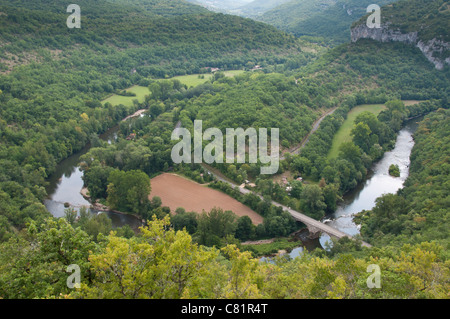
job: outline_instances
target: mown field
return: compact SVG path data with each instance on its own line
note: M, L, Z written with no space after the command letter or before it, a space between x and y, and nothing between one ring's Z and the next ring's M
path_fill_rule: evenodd
M333 138L332 146L328 155L328 159L336 158L339 153L339 148L342 143L348 142L352 140L351 131L353 127L356 117L363 112L367 111L371 112L377 116L380 112L386 108L384 104L367 104L365 105L361 105L354 108L349 112L347 118ZM417 100L404 100L403 102L406 107L412 105L422 102Z
M133 100L137 99L140 103L144 102L145 100L145 96L150 94L148 87L140 86L136 85L126 89L127 92L131 92L136 94L136 96L123 96L115 94L102 101L103 105L108 102L112 104L113 105L118 105L122 104L126 106L132 106L133 104Z
M386 108L384 104L374 104L372 105L361 105L354 108L349 112L347 118L333 138L332 146L327 156L329 159L338 157L339 152L339 148L342 143L349 142L352 140L351 131L353 127L356 117L363 112L368 111L376 115Z
M123 96L116 94L114 94L107 98L102 101L103 105L108 102L114 105L118 105L122 104L126 106L133 106L133 100L137 99L141 103L145 101L145 96L151 94L148 88L143 86L136 85L124 90L128 92L132 92L136 94L136 96ZM180 82L188 87L195 87L208 81L212 78L213 74L193 74L189 75L177 76L170 78L179 80ZM232 70L223 72L225 76L232 77L241 74L245 72L244 70Z
M208 81L212 78L213 74L194 74L190 75L176 76L170 79L176 79L180 81L181 83L186 85L189 87L194 87L204 83ZM232 70L223 72L225 76L232 77L241 74L245 72L244 70Z

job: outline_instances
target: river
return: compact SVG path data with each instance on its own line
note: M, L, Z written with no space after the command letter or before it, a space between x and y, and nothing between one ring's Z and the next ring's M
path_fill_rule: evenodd
M394 149L385 153L380 161L374 164L365 182L358 185L355 189L344 196L343 201L332 215L327 216L322 220L330 226L350 235L354 235L359 234L359 226L353 222L353 216L357 213L363 210L371 210L375 205L375 200L382 195L388 193L395 193L402 188L405 181L409 175L410 156L414 144L413 135L418 127L418 123L423 117L407 121L404 127L399 131ZM400 169L400 177L394 177L389 175L388 171L390 164L397 164ZM322 234L319 240L322 247L325 247L326 242L331 240L327 234Z
M64 212L66 208L64 204L69 203L71 207L78 211L82 207L90 207L91 203L84 198L80 192L84 183L82 179L83 174L78 165L80 157L89 151L91 145L86 145L82 150L64 160L58 164L55 172L48 179L49 184L46 188L47 193L47 197L43 202L49 212L56 217L64 217ZM117 213L110 211L103 212L89 208L91 214L106 213L111 220L114 228L123 226L127 224L131 226L136 231L141 224L140 220L133 216L124 214ZM117 125L100 135L99 138L111 144L117 137L119 126Z
M353 216L363 210L368 210L374 207L376 198L386 193L396 193L403 185L409 174L410 155L414 142L412 137L417 128L421 118L408 121L403 128L399 131L394 149L385 153L381 160L374 165L364 183L360 183L357 188L345 195L342 202L338 207L334 214L325 217L324 221L333 227L352 236L359 233L359 226L353 222ZM89 202L81 196L80 191L83 186L82 173L78 167L79 158L88 151L90 146L88 144L83 150L61 162L58 166L55 173L49 178L49 184L47 188L48 198L43 202L54 217L64 217L64 203L68 202L77 210L83 206L90 206ZM108 216L112 219L113 227L118 227L128 224L135 230L140 225L140 221L133 216L107 211ZM110 143L117 137L118 125L99 136ZM326 242L330 240L329 235L324 234L314 243L309 243L310 247L326 247ZM388 174L388 169L391 164L397 164L400 169L400 177L393 177ZM291 253L291 258L301 254L303 247L299 247ZM90 210L95 215L98 211Z

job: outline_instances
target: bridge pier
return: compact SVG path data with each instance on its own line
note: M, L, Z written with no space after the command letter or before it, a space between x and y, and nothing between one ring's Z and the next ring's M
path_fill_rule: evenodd
M307 228L309 232L308 238L312 239L316 239L320 237L322 230L314 226L310 225L307 225Z

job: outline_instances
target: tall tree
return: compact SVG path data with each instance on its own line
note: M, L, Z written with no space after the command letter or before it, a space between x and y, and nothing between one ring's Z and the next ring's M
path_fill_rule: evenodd
M109 174L107 192L108 194L107 201L112 209L122 210L138 214L143 214L149 207L149 195L151 190L150 179L144 172L135 170L127 171L114 170Z

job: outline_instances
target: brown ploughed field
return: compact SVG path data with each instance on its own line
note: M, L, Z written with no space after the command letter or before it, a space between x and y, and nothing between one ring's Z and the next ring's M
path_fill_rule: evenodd
M204 210L208 212L215 207L225 210L231 210L238 216L242 216L246 215L250 217L253 223L257 225L263 222L263 217L258 214L254 211L233 198L217 190L212 189L182 177L174 174L165 173L151 179L151 190L150 199L156 196L161 197L162 205L170 207L172 214L178 207L182 207L187 211L193 211L200 213Z

